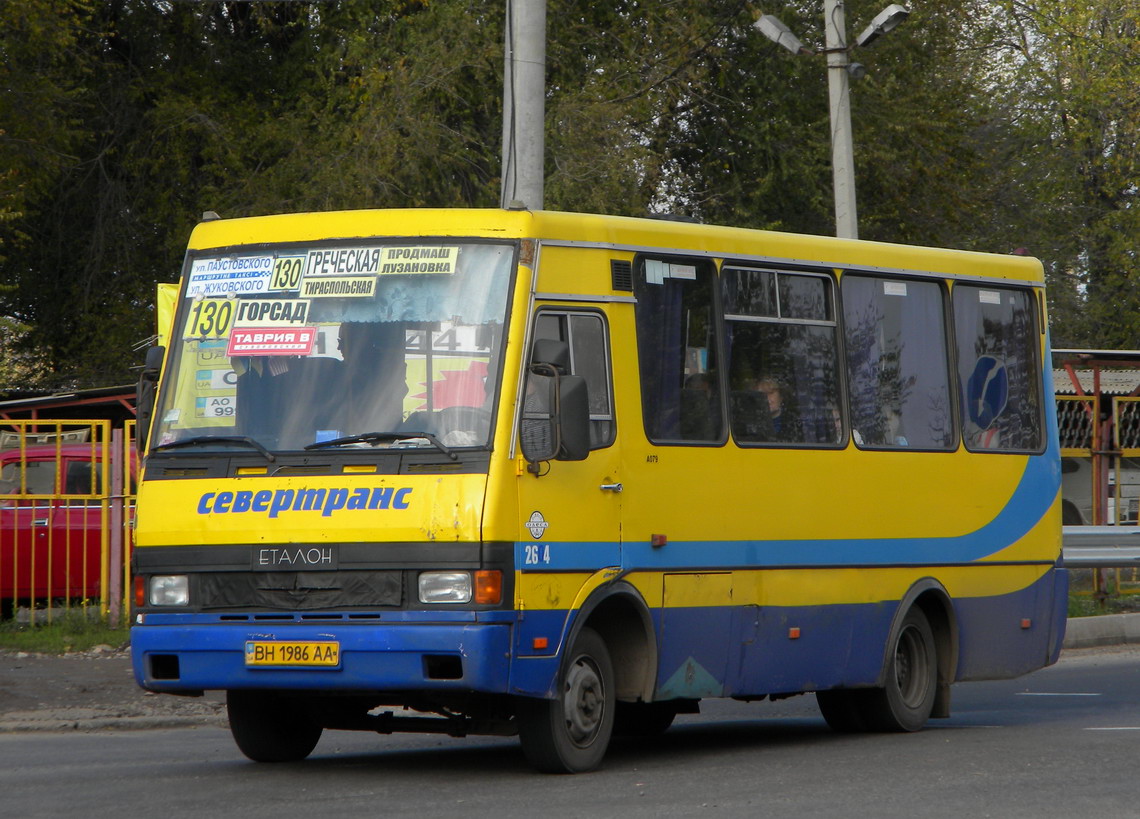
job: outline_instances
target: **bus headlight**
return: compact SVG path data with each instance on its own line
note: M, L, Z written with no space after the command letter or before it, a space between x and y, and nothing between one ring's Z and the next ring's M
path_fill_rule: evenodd
M188 575L171 575L169 576L154 576L150 578L148 599L151 606L187 606L189 602L189 588Z
M419 575L419 599L421 603L469 603L472 598L472 579L469 572L424 572Z

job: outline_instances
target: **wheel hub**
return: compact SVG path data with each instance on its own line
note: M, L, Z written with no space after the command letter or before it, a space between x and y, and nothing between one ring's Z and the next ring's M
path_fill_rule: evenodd
M603 718L605 694L602 680L596 668L584 659L580 659L573 666L567 675L563 701L564 711L569 737L579 746L587 745L592 742L600 727Z

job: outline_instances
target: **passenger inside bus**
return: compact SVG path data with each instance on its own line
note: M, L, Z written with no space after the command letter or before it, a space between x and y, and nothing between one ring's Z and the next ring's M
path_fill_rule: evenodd
M786 399L785 391L782 385L774 376L763 376L755 382L755 389L766 397L774 441L802 441L802 436L798 420L790 408L790 401Z

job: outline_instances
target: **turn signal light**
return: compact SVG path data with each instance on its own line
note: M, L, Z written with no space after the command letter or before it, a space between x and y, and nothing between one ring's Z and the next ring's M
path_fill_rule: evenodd
M480 570L475 572L475 604L497 604L501 602L502 594L502 573L498 570Z

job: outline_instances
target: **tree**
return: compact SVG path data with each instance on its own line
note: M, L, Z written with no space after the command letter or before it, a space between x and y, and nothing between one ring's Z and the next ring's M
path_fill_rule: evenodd
M504 0L356 0L172 3L160 0L22 0L0 18L0 316L21 329L0 340L0 385L73 387L132 382L133 345L151 335L154 284L176 279L189 232L203 210L229 216L359 207L494 206L498 203ZM1094 0L1074 8L1059 0L929 0L872 49L856 52L869 74L851 88L860 226L863 238L1011 252L1026 249L1046 262L1056 341L1133 347L1140 324L1136 194L1140 112L1139 8L1123 0ZM825 58L787 54L751 29L760 10L778 15L814 48L823 40L819 0L668 0L548 0L546 202L553 209L629 214L676 212L716 223L824 234L834 232ZM878 0L847 0L849 35L858 31L881 8ZM10 365L12 347L38 353L34 375Z
M1030 251L1045 258L1053 293L1055 344L1135 349L1140 331L1140 261L1137 257L1140 217L1138 180L1140 176L1140 6L1126 0L1099 0L1078 4L1054 0L997 3L988 45L991 91L1001 102L1021 141L1020 183L1032 193L1033 206L1024 213Z

